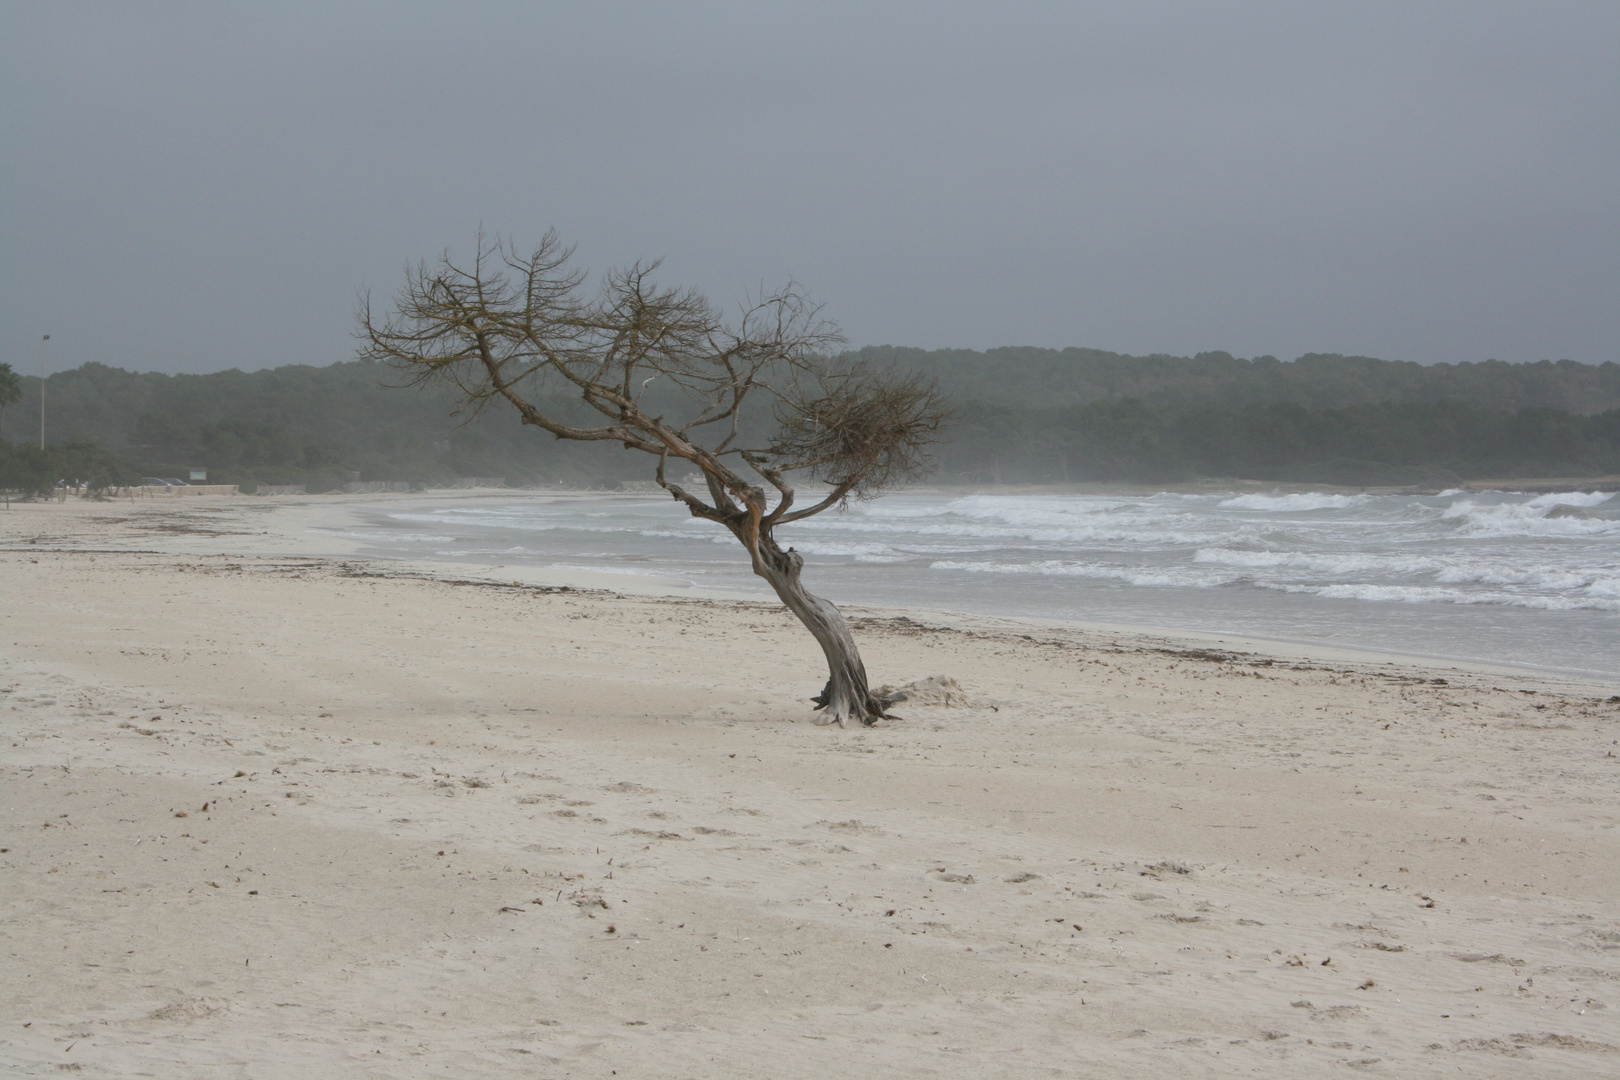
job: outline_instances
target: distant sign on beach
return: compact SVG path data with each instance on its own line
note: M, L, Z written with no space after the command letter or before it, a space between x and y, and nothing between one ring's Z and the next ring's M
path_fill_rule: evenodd
M207 469L193 468L189 470L189 481L194 482L203 481L207 480Z

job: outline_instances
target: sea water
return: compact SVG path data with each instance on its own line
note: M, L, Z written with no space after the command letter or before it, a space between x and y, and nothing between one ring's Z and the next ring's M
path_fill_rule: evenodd
M837 602L1210 632L1620 678L1620 497L1601 491L1542 494L1448 491L1436 495L1163 493L1151 495L897 494L831 511L778 530L778 541L804 555L808 588ZM550 499L533 496L371 511L355 536L375 555L645 574L707 588L768 593L736 541L718 525L692 518L668 497L636 496Z

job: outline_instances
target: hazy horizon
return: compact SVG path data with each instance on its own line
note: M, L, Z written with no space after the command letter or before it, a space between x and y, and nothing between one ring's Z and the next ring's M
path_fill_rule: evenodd
M0 14L0 159L6 180L0 206L0 360L34 375L46 332L51 372L94 361L134 371L204 372L350 360L356 291L390 296L407 262L469 247L480 226L530 244L555 225L593 270L663 256L662 281L699 287L722 304L789 278L800 281L859 346L1087 348L1140 355L1340 353L1419 362L1620 360L1620 124L1620 6L1595 4L1031 5L993 12L970 5L462 5L15 5Z
M250 373L294 366L327 367L341 363L359 362L355 356L342 356L333 360L317 362L293 360L272 363L256 367L227 367L198 371L167 371L160 368L141 368L95 360L77 362L70 368L51 363L46 374L55 375L70 372L90 363L98 363L125 371L132 375L158 374L167 375L216 374L232 372ZM990 352L1019 350L1027 348L1047 349L1045 346L993 346L983 349L960 349L946 345L926 352ZM1572 361L1568 358L1543 358L1539 360L1507 361L1516 364L1533 364L1547 362L1572 362L1594 367L1619 361ZM20 367L13 362L13 369L22 379L38 378L38 355L36 350L33 369L24 362ZM1137 353L1133 354L1115 354L1139 357L1158 356L1174 356L1180 359L1195 359L1198 354ZM1433 361L1424 365L1429 367L1446 364L1469 364L1500 360L1494 357L1473 361ZM875 344L861 348L893 348L902 349L915 347L888 343ZM1070 349L1089 350L1089 346L1050 347L1053 352L1062 352ZM1297 357L1272 357L1285 364L1294 363L1311 352ZM1238 360L1257 360L1261 356L1247 357L1238 356ZM379 366L379 376L387 375L387 369ZM1206 353L1222 350L1202 350ZM860 350L852 347L851 352Z

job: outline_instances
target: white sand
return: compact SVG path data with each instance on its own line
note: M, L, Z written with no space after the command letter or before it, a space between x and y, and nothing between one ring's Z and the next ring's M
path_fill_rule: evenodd
M855 612L867 665L878 682L954 676L973 704L901 707L905 720L856 733L814 727L806 701L824 679L812 639L774 604L552 591L481 569L369 564L305 529L341 523L350 500L199 500L21 505L0 513L0 672L5 830L0 868L5 944L0 1069L10 1075L253 1077L1319 1076L1605 1076L1620 1073L1620 707L1605 688L1534 675L1416 668L1364 657L1308 662L1185 655L1210 643L984 619L939 620Z

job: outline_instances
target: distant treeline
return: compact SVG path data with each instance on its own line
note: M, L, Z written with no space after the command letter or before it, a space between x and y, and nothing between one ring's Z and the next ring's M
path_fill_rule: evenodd
M32 443L12 443L0 439L0 492L28 496L49 494L59 483L88 489L93 492L138 482L138 477L129 464L107 449L93 442L78 441L49 445L43 449Z
M1620 407L1620 364L1588 365L1566 360L1511 364L1496 360L1472 363L1424 365L1334 354L1307 354L1290 363L1268 356L1242 360L1224 352L1206 352L1190 358L1164 355L1133 356L1090 349L999 348L986 351L917 349L885 346L862 349L852 355L876 363L925 372L937 377L959 402L1056 406L1133 398L1150 405L1195 403L1236 407L1283 402L1315 410L1388 402L1459 402L1487 410L1515 412L1525 408L1552 408L1586 415Z
M1195 357L1127 356L1094 350L1011 348L981 352L883 347L859 350L853 357L935 376L959 411L940 450L941 480L963 482L1165 481L1219 477L1361 484L1432 484L1460 478L1599 475L1620 472L1620 365L1571 363L1422 365L1313 354L1290 363L1209 352ZM461 476L504 477L513 485L609 486L646 476L645 462L613 446L561 442L518 423L513 411L493 405L480 416L453 415L458 403L446 387L400 388L396 372L356 362L172 377L90 364L48 378L46 455L25 446L37 437L39 379L21 377L22 399L4 410L0 450L0 486L18 490L51 473L175 477L206 467L210 483L303 484L311 491L331 490L353 480L446 484ZM578 416L579 404L559 401L564 414Z
M333 490L350 481L402 480L427 485L447 484L460 476L505 477L512 484L596 485L617 480L618 457L598 447L562 443L520 424L512 411L493 408L474 418L453 415L459 403L445 386L401 387L396 373L355 361L320 367L297 365L246 373L235 370L203 375L135 373L94 363L51 375L47 384L46 437L52 443L96 442L143 476L186 478L189 468L207 468L209 482L233 484L304 484L311 491ZM24 377L22 402L5 412L3 438L19 441L38 437L38 379Z
M1110 480L1161 482L1217 477L1356 485L1447 485L1466 479L1620 474L1620 408L1588 417L1546 407L1496 412L1457 402L1364 404L1314 411L1289 403L1242 406L1159 404L1128 399L1054 408L969 403L961 409L941 456L944 475L955 480L986 483Z

